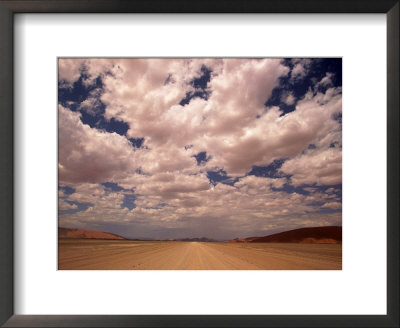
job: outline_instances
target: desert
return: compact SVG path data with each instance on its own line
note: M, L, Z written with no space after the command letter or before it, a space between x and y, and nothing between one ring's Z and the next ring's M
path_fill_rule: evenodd
M92 239L64 238L59 238L58 270L342 270L342 244L331 238L326 242L316 238L312 242L310 237L306 237L306 241L292 242L216 242L182 241L152 241ZM297 231L293 231L288 234L295 237ZM305 235L302 230L296 235ZM276 240L272 235L269 239Z
M60 57L58 61L58 215L58 269L63 270L342 270L342 57L272 58L226 58L220 57L136 58Z

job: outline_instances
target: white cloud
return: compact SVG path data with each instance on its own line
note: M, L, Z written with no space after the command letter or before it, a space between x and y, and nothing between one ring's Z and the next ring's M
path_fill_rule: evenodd
M83 60L73 58L69 59L65 59L61 58L58 61L58 75L59 81L64 83L66 87L67 86L72 86L73 82L77 81L79 78L81 74L81 69L83 62Z
M133 155L134 151L130 143L126 138L115 133L109 133L90 128L88 125L84 125L80 120L80 114L72 112L59 105L59 182L62 184L68 184L82 182L98 182L111 181L134 172L137 167Z
M252 235L256 230L259 235L271 230L282 230L304 226L332 225L340 223L340 214L318 214L320 207L311 204L316 201L322 201L326 198L323 193L315 193L312 199L307 196L295 193L290 194L283 191L272 191L271 185L277 187L282 186L282 179L273 179L250 176L243 178L234 186L220 184L197 190L195 186L201 186L201 177L194 178L192 186L190 190L185 189L167 190L172 186L175 179L187 179L187 177L174 177L166 174L155 177L147 177L146 187L137 190L136 208L130 210L121 207L124 191L107 193L102 186L94 184L81 184L76 186L76 193L69 195L69 200L90 203L94 205L87 210L66 216L60 216L60 224L78 226L82 224L116 224L122 226L127 231L134 226L136 230L129 233L137 236L141 234L137 231L147 231L153 238L155 232L164 229L182 229L188 225L195 226L208 225L214 227L216 231L208 231L208 235L215 233L215 237L222 238L226 236L234 237L240 230L240 236L246 237Z
M73 210L78 208L79 207L75 204L72 204L65 201L64 199L60 198L59 197L58 209L62 211L65 210Z
M305 76L306 75L306 71L303 65L299 63L300 64L296 64L292 70L292 77L295 78L300 78Z
M86 74L85 77L82 81L84 85L91 85L98 76L103 76L107 72L112 72L114 65L112 59L96 59L74 58L60 58L58 61L58 67L59 81L62 82L64 87L71 87L73 83L77 81L81 77L83 70Z
M291 80L294 81L302 79L307 76L308 73L312 62L310 59L303 59L297 58L299 59L293 59L292 62L294 64L293 68L291 72Z
M255 142L260 147L263 140L256 136L252 139L252 126L257 130L263 129L255 126L255 116L264 114L264 104L269 97L274 87L278 85L279 77L288 74L288 68L282 65L279 60L230 60L213 60L206 62L213 70L213 77L209 84L210 96L208 100L196 98L183 107L178 104L193 88L189 82L195 77L200 77L200 69L204 63L200 60L122 60L114 62L114 74L104 78L105 91L101 98L107 106L106 113L107 118L115 117L128 123L130 127L128 137L144 137L146 145L153 153L143 154L143 168L151 173L177 169L176 163L180 163L180 170L197 164L194 160L184 159L182 155L188 157L189 152L183 155L181 149L190 143L194 146L190 155L205 150L213 157L213 165L228 170L230 174L242 174L251 168L251 162L239 163L243 157L237 150ZM166 83L167 78L175 82Z
M279 107L266 108L264 105L283 76L300 79L311 69L311 60L295 60L292 72L277 59L89 59L79 61L61 60L60 65L60 78L71 84L79 77L79 71L83 66L89 77L85 83L90 83L98 76L102 77L104 88L94 90L88 98L79 104L79 108L93 114L100 98L105 105L105 120L113 118L130 124L127 136L97 130L82 123L79 114L59 106L59 183L75 187L76 193L62 196L67 200L93 204L89 209L61 218L65 224L73 225L118 223L133 226L137 229L179 229L202 221L216 227L231 224L243 230L243 236L257 230L329 224L340 222L340 215L334 213L322 217L317 214L321 207L312 204L324 202L326 208L333 208L340 203L335 191L323 193L314 188L309 195L276 191L289 182L296 186L303 184L332 185L341 183L341 124L333 117L341 112L341 88L332 88L329 73L318 83L329 88L323 92L309 91L304 98L297 101L295 110L284 115ZM195 98L182 107L179 102L190 92L195 92L192 79L200 77L203 64L212 69L212 77L207 87L208 99ZM287 158L280 170L292 178L265 178L245 175L254 165L265 166L280 158ZM210 185L206 171L225 170L228 176L239 178L234 186L222 184ZM121 207L126 194L134 195L129 189L134 189L136 207L131 210ZM100 183L108 181L117 183L126 190L108 193ZM145 138L141 149L134 149L127 138ZM199 165L193 156L202 151L207 152L208 161ZM288 91L281 100L289 105L296 103L293 93Z
M286 161L281 167L281 171L287 174L292 174L291 181L296 186L303 184L311 184L315 183L319 185L333 185L342 183L342 157L341 150L337 148L330 148L323 150L312 150Z
M296 99L293 94L292 92L286 92L282 94L281 101L287 105L293 105L295 103Z
M322 86L325 87L332 86L333 84L332 79L334 76L334 74L329 72L327 72L325 76L316 84L316 87Z
M327 202L329 203L325 203L321 208L335 209L336 211L336 209L340 209L342 208L342 204L339 202Z

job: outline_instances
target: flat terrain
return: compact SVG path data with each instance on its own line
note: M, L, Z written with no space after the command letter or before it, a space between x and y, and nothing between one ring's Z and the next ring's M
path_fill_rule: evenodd
M342 244L294 244L272 243L219 243L197 242L185 242L103 240L73 239L59 239L59 258L58 269L63 270L237 270L342 270Z

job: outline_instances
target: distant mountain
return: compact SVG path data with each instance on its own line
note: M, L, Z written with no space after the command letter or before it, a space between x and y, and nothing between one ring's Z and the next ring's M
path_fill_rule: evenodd
M59 227L58 230L58 237L61 238L82 239L102 239L119 240L123 240L126 239L122 237L117 235L105 232L101 232L97 231L80 229L75 229Z
M215 242L216 240L205 237L200 237L202 238L189 238L173 239L176 241L181 241L198 242Z
M236 238L232 240L229 241L232 242L246 242L246 239L242 238Z
M302 228L269 235L263 237L259 237L237 238L230 242L247 242L258 243L262 242L269 243L324 243L328 244L341 243L342 241L342 227L338 226L327 226L323 227L318 227Z
M248 237L246 238L236 238L232 240L229 241L231 242L251 242L259 238L263 238L261 237Z

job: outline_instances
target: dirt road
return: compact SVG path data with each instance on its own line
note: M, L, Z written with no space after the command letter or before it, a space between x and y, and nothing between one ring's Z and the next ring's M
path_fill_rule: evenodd
M99 240L60 239L59 244L59 270L233 270L237 269L244 270L340 270L342 266L342 248L340 244L283 244L261 243L213 243L191 242L171 242Z

